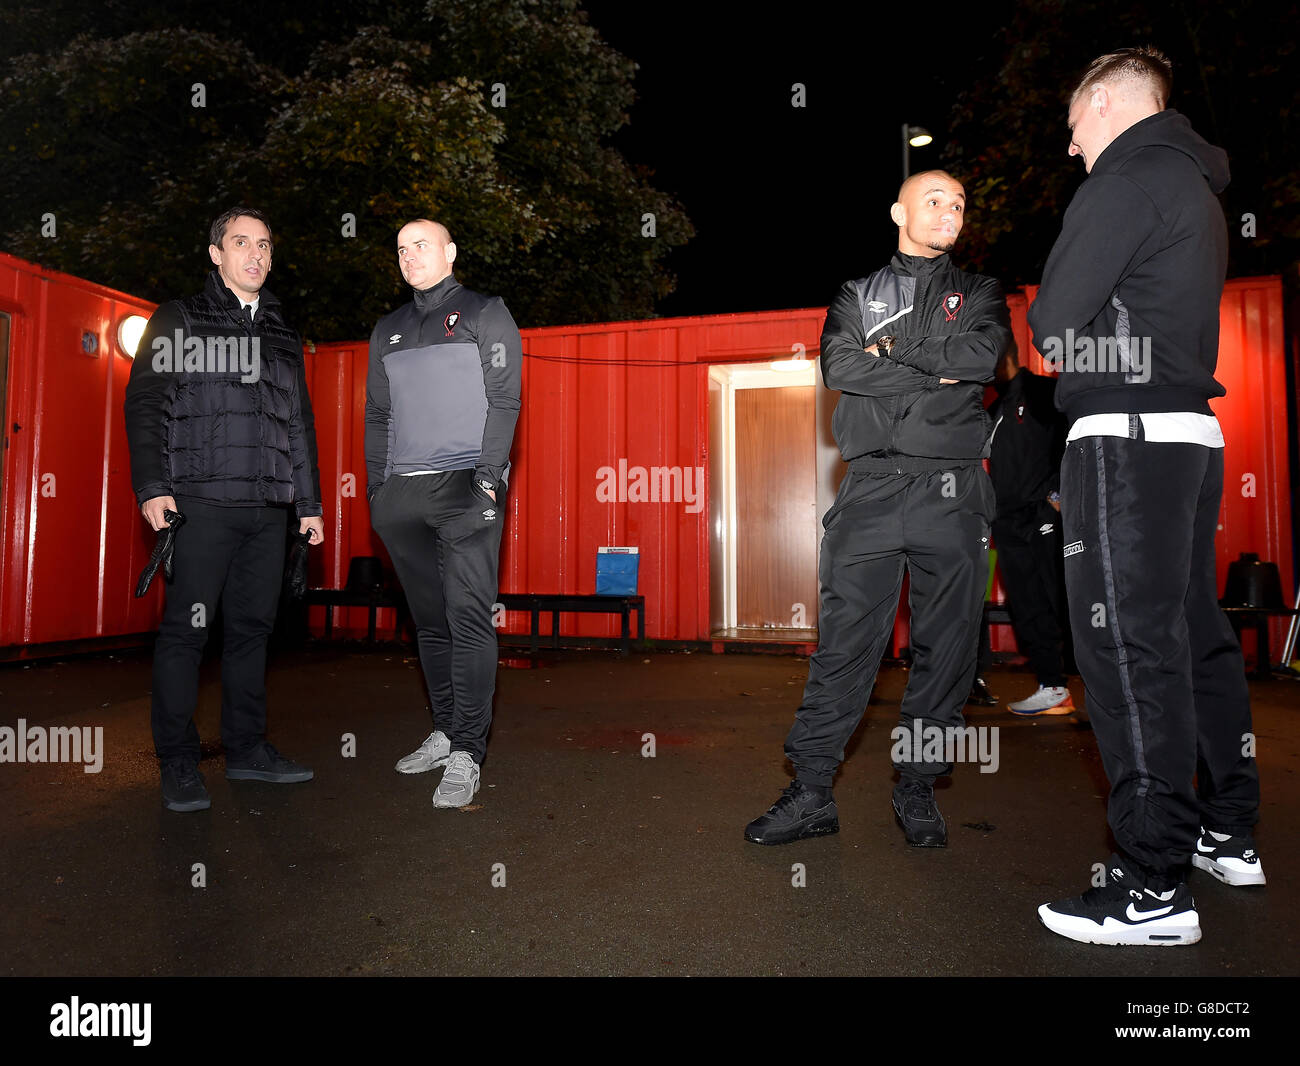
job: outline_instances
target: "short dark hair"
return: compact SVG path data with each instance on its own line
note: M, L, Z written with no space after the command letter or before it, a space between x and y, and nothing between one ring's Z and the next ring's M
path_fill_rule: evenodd
M270 223L266 216L258 210L238 205L228 209L216 218L211 225L209 234L210 244L220 248L224 239L228 225L238 217L251 217L265 225L271 238L272 249L275 246Z
M1144 82L1150 89L1160 109L1164 110L1172 88L1172 64L1165 55L1152 46L1136 48L1127 48L1099 57L1091 63L1071 95L1071 106L1092 87L1099 83L1120 80L1138 80Z

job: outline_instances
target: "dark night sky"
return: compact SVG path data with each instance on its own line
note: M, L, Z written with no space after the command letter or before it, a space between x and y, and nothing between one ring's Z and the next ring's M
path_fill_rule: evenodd
M921 18L904 5L791 5L785 17L740 12L728 22L713 5L665 4L645 5L589 0L583 6L607 43L639 64L631 123L613 141L629 160L654 168L654 186L677 196L696 226L696 237L668 260L678 279L677 291L658 308L666 316L826 305L841 282L881 267L896 244L896 229L887 216L901 177L901 125L925 125L937 137L934 145L913 152L913 171L936 165L953 96L990 57L1002 2L955 16L933 7ZM791 107L791 84L807 85L807 108ZM1063 126L1059 157L1067 165Z

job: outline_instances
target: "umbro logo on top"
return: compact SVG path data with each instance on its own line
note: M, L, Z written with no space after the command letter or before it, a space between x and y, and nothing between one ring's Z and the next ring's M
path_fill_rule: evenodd
M873 313L879 314L885 312L887 309L887 304L883 302L873 300L868 302L868 309Z
M496 516L496 511L493 509L487 509L482 512L484 518L489 521L494 520Z

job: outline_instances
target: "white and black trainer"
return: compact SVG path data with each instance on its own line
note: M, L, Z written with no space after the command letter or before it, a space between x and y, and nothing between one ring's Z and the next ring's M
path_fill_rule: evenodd
M1249 886L1266 884L1266 880L1253 838L1248 835L1235 836L1207 830L1202 826L1192 859L1193 865L1211 874L1219 880L1231 886Z
M1201 937L1199 918L1192 895L1184 883L1160 893L1137 883L1132 874L1125 871L1117 856L1111 856L1105 886L1092 888L1081 896L1039 906L1039 918L1049 930L1075 941L1107 945L1173 946L1195 944Z
M399 760L395 767L398 772L406 774L422 773L446 764L449 758L451 749L449 738L440 731L434 730L415 751Z

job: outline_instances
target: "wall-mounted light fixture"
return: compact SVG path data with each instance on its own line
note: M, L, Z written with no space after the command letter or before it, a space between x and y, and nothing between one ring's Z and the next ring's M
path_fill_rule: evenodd
M123 318L119 324L117 334L117 343L124 354L131 358L135 357L138 346L148 321L145 317L135 314L131 314Z

